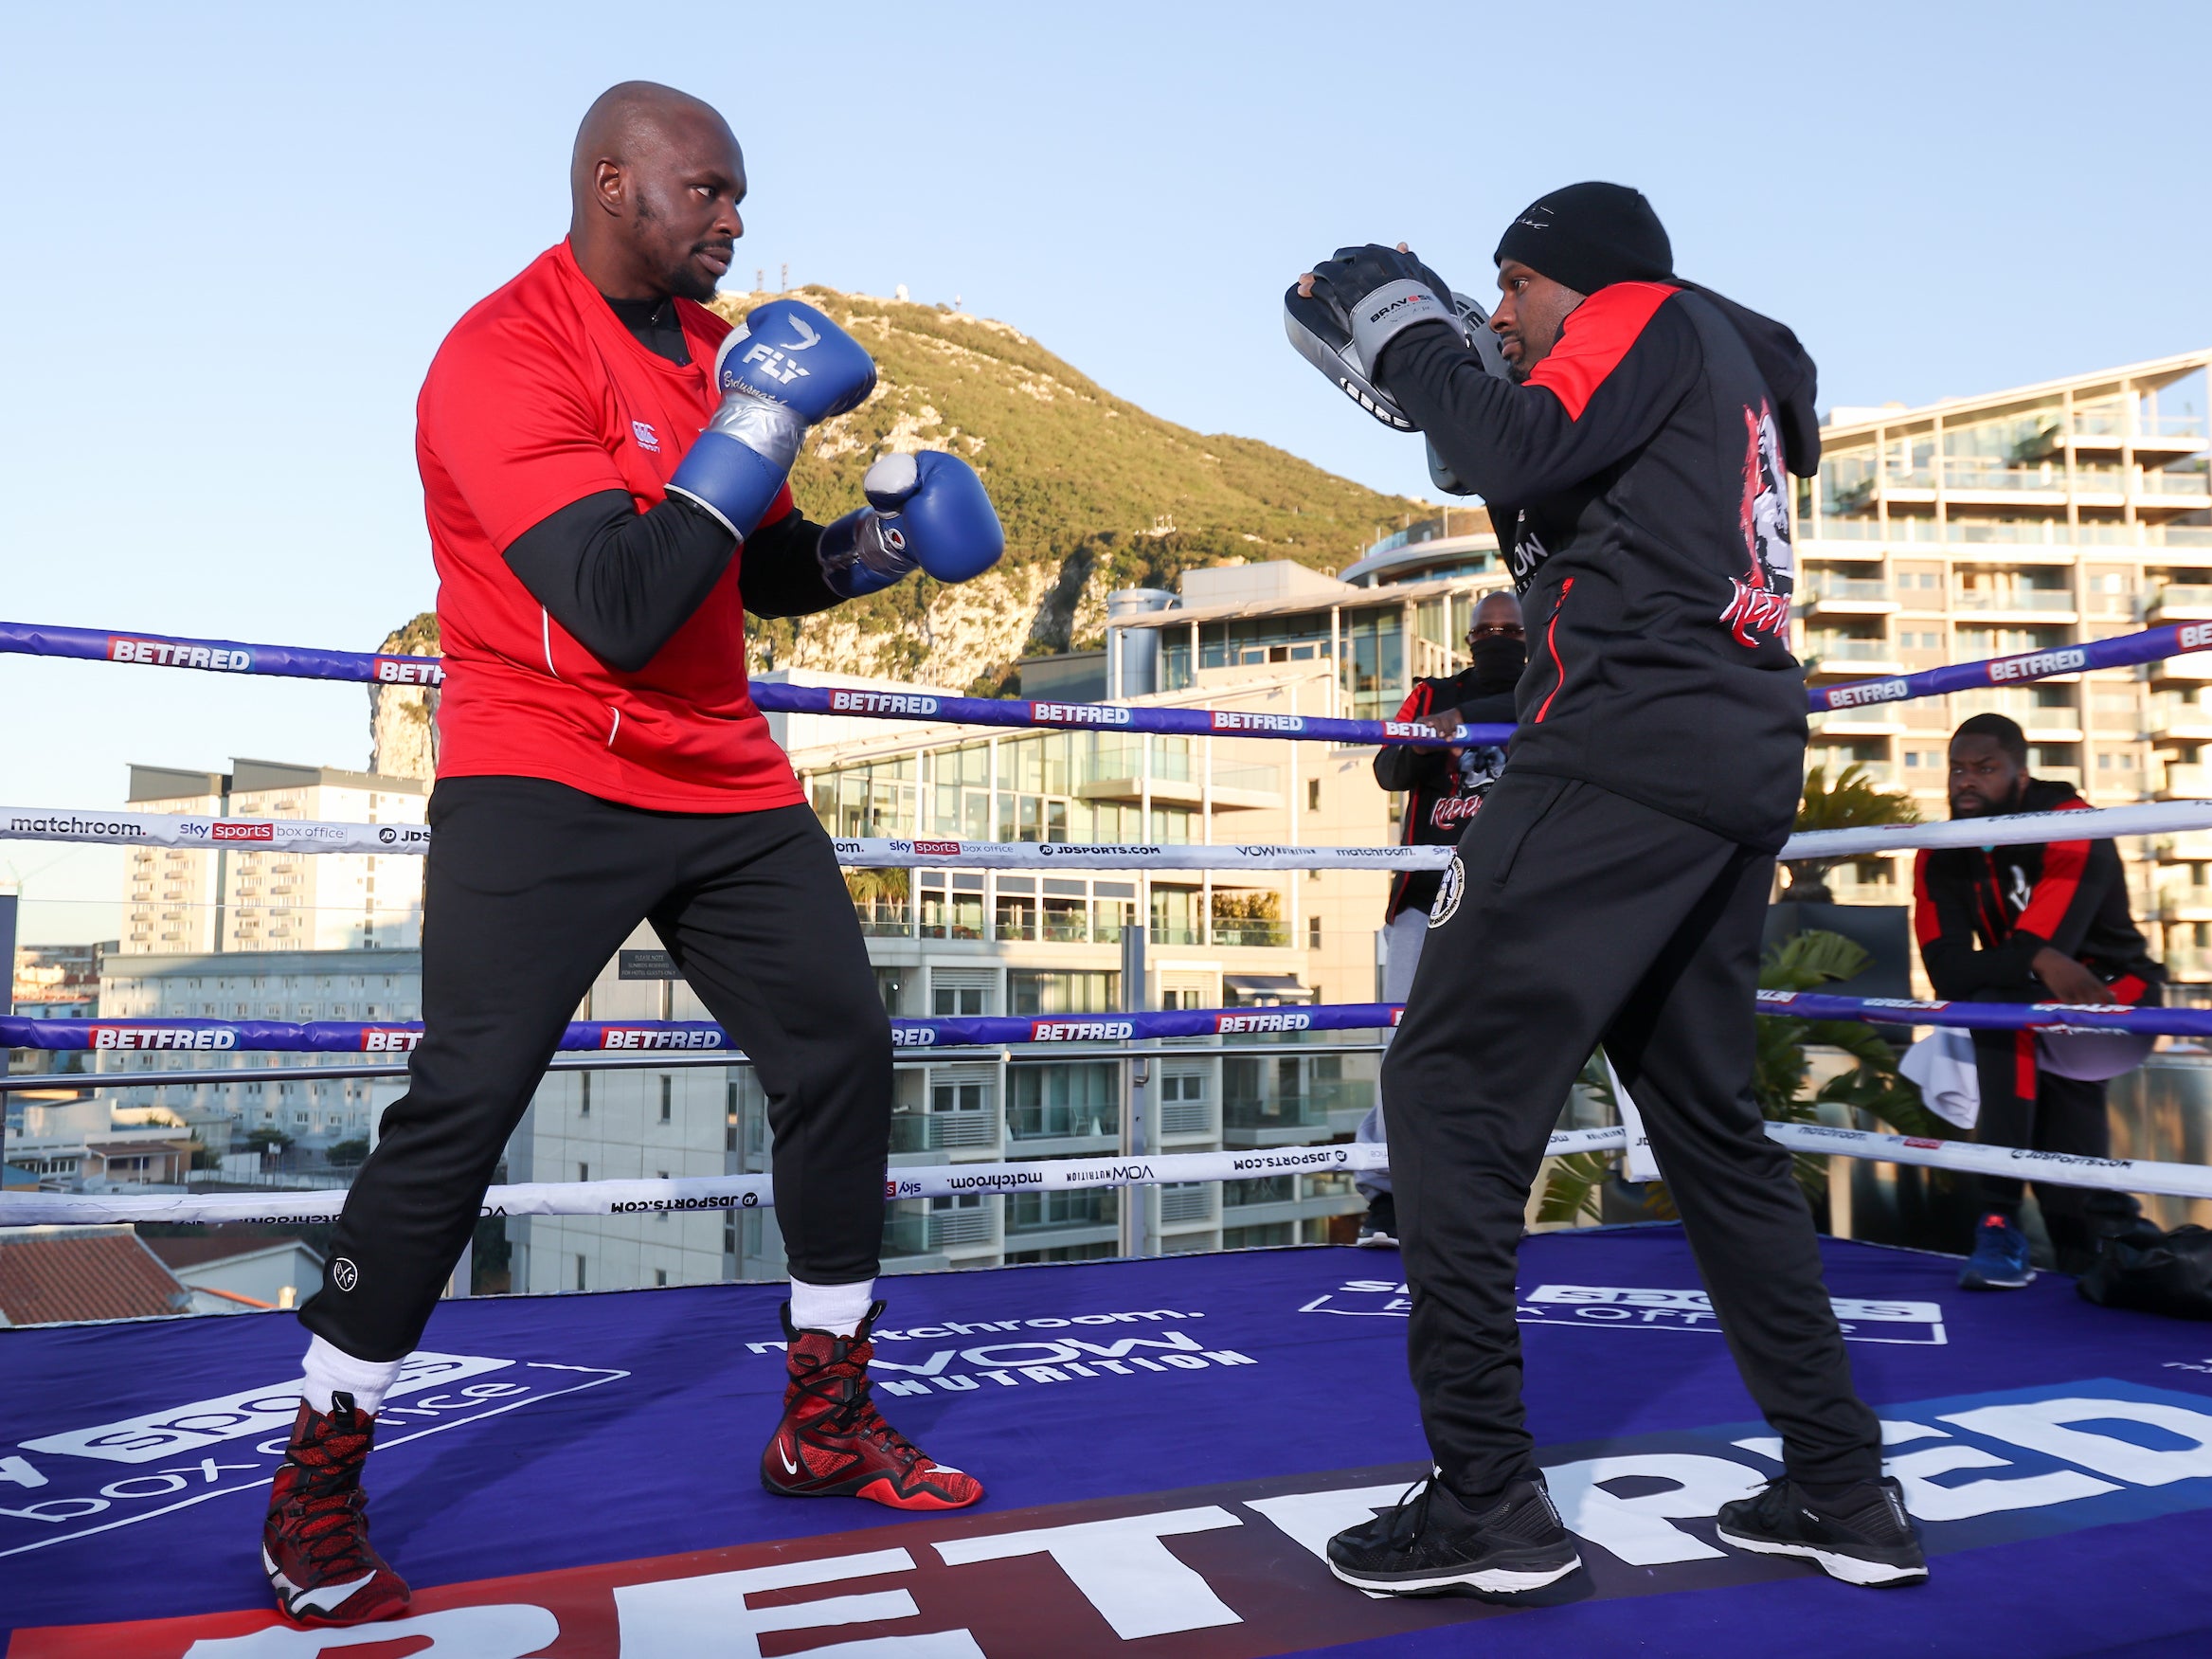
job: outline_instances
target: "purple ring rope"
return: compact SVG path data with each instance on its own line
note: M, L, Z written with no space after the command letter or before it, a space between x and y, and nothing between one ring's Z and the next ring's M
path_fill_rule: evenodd
M1398 1024L1400 1007L1381 1003L1038 1016L892 1019L893 1047L907 1050L981 1046L1066 1044L1386 1028ZM0 1048L103 1053L199 1052L405 1053L418 1045L423 1028L419 1021L380 1023L0 1018ZM2128 1008L2107 1005L2031 1004L1857 998L1762 990L1757 995L1760 1014L1897 1025L1940 1025L1985 1029L2102 1030L2212 1037L2212 1008ZM711 1021L572 1021L560 1041L562 1051L705 1052L731 1049L728 1035Z
M1039 700L977 698L925 693L890 693L765 683L752 687L755 704L765 712L871 716L1020 729L1109 730L1177 735L1232 735L1331 741L1353 745L1438 742L1425 727L1414 723ZM436 686L444 676L441 658L258 644L238 641L0 622L0 653L128 662L206 671L396 685ZM2151 661L2212 647L2212 622L2183 622L2104 640L1940 667L1907 676L1851 682L1808 691L1808 706L1817 713ZM1514 728L1487 725L1461 728L1462 741L1504 742Z

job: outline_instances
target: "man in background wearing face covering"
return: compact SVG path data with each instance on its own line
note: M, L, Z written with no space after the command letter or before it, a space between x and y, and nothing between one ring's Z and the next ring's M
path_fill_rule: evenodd
M1490 509L1526 613L1530 656L1510 758L1447 871L1406 1011L1382 1070L1410 1307L1409 1358L1436 1473L1403 1504L1330 1541L1336 1576L1371 1592L1524 1595L1567 1578L1580 1559L1545 1489L1524 1417L1515 1288L1525 1201L1574 1077L1600 1043L1639 1107L1711 1301L1749 1391L1782 1440L1781 1479L1719 1509L1717 1537L1733 1548L1801 1558L1859 1585L1918 1583L1928 1569L1897 1480L1883 1477L1878 1419L1856 1394L1807 1204L1752 1092L1757 965L1775 854L1789 834L1802 786L1807 723L1803 674L1787 646L1794 566L1789 540L1789 474L1811 476L1819 454L1813 365L1788 329L1673 277L1671 244L1648 201L1627 187L1590 182L1549 194L1516 217L1497 249L1500 305L1490 320L1512 375L1496 376L1463 334L1448 289L1408 252L1377 244L1346 249L1310 273L1310 291L1340 322L1363 373Z
M1398 722L1422 722L1443 736L1461 725L1513 725L1517 719L1515 689L1528 660L1521 613L1516 595L1502 590L1484 596L1476 607L1466 639L1471 664L1456 676L1417 679L1395 717ZM1374 762L1375 778L1384 789L1404 794L1403 845L1455 845L1506 763L1503 745L1430 747L1397 744L1381 747ZM1409 992L1442 880L1438 870L1401 871L1393 879L1385 921L1383 1001L1402 1004ZM1391 1175L1378 1169L1358 1176L1356 1187L1370 1202L1356 1241L1363 1247L1390 1248L1398 1242ZM1355 1139L1362 1145L1386 1140L1380 1099L1360 1122Z

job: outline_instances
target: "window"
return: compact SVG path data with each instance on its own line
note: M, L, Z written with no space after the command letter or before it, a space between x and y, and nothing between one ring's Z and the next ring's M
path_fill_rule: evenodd
M672 1123L673 1078L664 1074L659 1080L658 1111L659 1122L665 1124Z
M1008 1126L1016 1140L1106 1137L1119 1133L1119 1067L1110 1061L1083 1063L1024 1065L1008 1069Z
M1307 919L1307 946L1309 949L1320 949L1322 946L1322 917L1310 915Z
M669 1275L666 1269L655 1269L655 1284L656 1288L665 1288L669 1283Z
M670 1213L666 1208L656 1212L656 1217L659 1221L666 1222L669 1218ZM666 1181L670 1178L670 1172L663 1170L656 1171L657 1180ZM665 1283L665 1276L660 1282Z
M581 1253L574 1256L575 1275L574 1289L578 1291L586 1290L586 1257Z
M1321 779L1316 778L1307 780L1307 810L1319 812L1321 805Z
M577 1179L579 1182L588 1182L590 1179L590 1167L588 1163L581 1162L577 1164L578 1172Z
M1008 976L1011 1012L1017 1015L1049 1015L1112 1011L1119 1006L1119 973L1114 971L1048 970L1012 969Z
M587 1072L580 1074L580 1117L587 1120L591 1115L591 1099L592 1074Z

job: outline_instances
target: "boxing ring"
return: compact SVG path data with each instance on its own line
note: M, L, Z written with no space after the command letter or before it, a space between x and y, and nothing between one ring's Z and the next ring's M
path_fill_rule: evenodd
M1026 1655L1520 1652L1851 1655L1975 1650L2137 1658L2212 1652L2212 1331L2083 1304L2058 1274L2001 1297L1958 1291L1954 1258L1825 1239L1828 1289L1935 1569L1926 1588L1877 1596L1716 1542L1713 1512L1778 1472L1777 1446L1743 1392L1678 1228L1659 1225L1541 1234L1524 1240L1518 1301L1539 1461L1591 1570L1550 1607L1363 1597L1327 1576L1320 1546L1427 1472L1404 1358L1405 1294L1394 1253L1316 1247L900 1276L874 1370L903 1426L991 1487L980 1509L920 1521L867 1505L791 1504L761 1490L752 1466L782 1385L777 1284L448 1302L387 1404L375 1463L376 1537L418 1586L409 1619L336 1632L281 1627L250 1546L294 1407L301 1337L288 1315L0 1330L0 1623L9 1659L68 1654L282 1659L362 1647L374 1655L839 1655L843 1659L1026 1659ZM1070 1058L1160 1040L1384 1030L1397 1010L1370 1004L893 1021L903 1054L1063 1046ZM1369 743L1428 738L1396 723L760 687L762 705L956 724L1183 730ZM0 1021L0 1046L227 1056L245 1051L356 1057L315 1077L402 1071L411 1023L102 1019ZM1383 1148L1344 1145L890 1168L885 1195L1075 1190L1378 1166ZM0 624L0 650L389 684L435 684L435 661ZM2120 1160L2022 1166L2005 1149L1810 1125L1770 1126L1794 1150L2212 1198L2212 1169ZM0 807L0 836L212 847L235 837L315 851L404 851L378 827ZM2025 1007L1762 993L1763 1008L1813 1019L2212 1034L2212 1011ZM329 1217L342 1193L233 1195L9 1194L0 1225ZM2212 645L2212 626L2189 625L1812 694L1834 708L2117 665ZM769 1204L765 1176L502 1187L487 1205L508 1215L616 1215ZM1399 868L1434 861L1432 849L1097 847L1048 857L1117 868ZM742 1064L710 1023L641 1020L572 1024L564 1066ZM1800 837L1796 857L2050 838L2045 818ZM840 841L847 864L1010 867L1045 857L1023 844ZM2212 827L2212 803L2181 802L2064 815L2068 839ZM1625 1150L1627 1129L1558 1133L1552 1152ZM238 1076L172 1071L98 1075L101 1088Z

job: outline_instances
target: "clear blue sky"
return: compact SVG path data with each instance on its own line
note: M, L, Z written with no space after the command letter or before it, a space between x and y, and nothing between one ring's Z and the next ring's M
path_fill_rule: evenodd
M753 187L736 271L949 301L1016 324L1121 394L1190 427L1259 437L1385 490L1430 494L1416 447L1351 412L1283 344L1277 297L1290 277L1341 242L1407 239L1460 287L1481 292L1502 225L1548 187L1594 175L1644 188L1670 226L1680 270L1793 324L1821 363L1824 403L1925 402L2212 343L2212 153L2204 124L2212 7L1608 5L1401 9L1389 28L1353 27L1342 5L584 8L577 5L126 8L85 1L10 9L0 103L13 186L0 284L0 467L7 490L5 619L364 648L435 597L410 445L414 389L451 321L563 232L566 148L584 104L613 80L658 78L715 101L745 142ZM220 767L233 754L361 766L368 757L362 690L0 657L9 804L119 805L129 761ZM0 845L0 876L26 879L27 939L112 937L120 864L113 851Z

